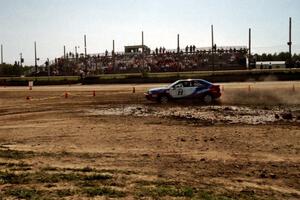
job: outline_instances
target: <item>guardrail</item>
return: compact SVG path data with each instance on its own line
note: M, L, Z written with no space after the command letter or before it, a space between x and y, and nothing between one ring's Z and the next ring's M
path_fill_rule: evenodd
M87 83L86 80L91 80L91 82L96 83L135 83L150 82L173 81L174 79L187 78L205 78L209 79L213 81L222 81L226 82L235 81L240 81L247 80L247 78L262 79L258 77L274 75L279 77L278 80L300 80L300 68L293 68L291 69L262 69L244 70L210 71L200 71L178 72L145 73L135 73L113 74L103 74L85 78L81 80L80 76L62 76L28 77L0 77L0 85L28 85L28 81L34 81L36 85L57 85L64 84Z

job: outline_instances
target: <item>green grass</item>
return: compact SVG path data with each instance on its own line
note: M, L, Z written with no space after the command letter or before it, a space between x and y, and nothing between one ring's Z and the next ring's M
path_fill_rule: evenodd
M84 180L90 181L97 180L104 180L111 179L112 177L111 175L105 174L100 174L94 173L96 174L86 175L84 178Z
M246 192L230 192L224 193L218 194L220 193L215 193L213 189L209 190L198 189L187 185L181 185L180 183L176 182L160 180L151 181L141 180L135 182L137 185L135 191L137 198L146 197L150 197L154 199L159 199L163 197L175 197L192 199L211 200L241 200L239 199L248 200L254 200L258 197L252 192L247 190Z
M7 196L12 196L18 199L34 200L47 199L59 199L70 196L78 195L82 195L90 197L101 196L107 196L112 198L116 198L125 197L126 193L122 191L120 191L107 187L87 187L89 188L84 188L80 190L63 189L59 189L51 191L45 190L39 190L28 188L12 188L8 189L3 193Z
M80 192L77 192L79 191L68 189L57 189L59 190L55 190L54 193L56 193L57 196L61 198L63 197L72 196Z
M31 166L31 165L24 163L26 162L12 163L0 162L0 167L3 166L7 168L26 168Z
M83 193L90 197L99 196L108 196L114 198L126 197L126 193L122 191L120 191L107 187L88 187L83 189Z
M50 199L59 199L64 197L71 196L78 194L82 193L81 192L80 190L62 189L57 189L52 191L44 190L38 190L30 188L24 188L20 187L22 188L11 188L5 191L4 194L8 196L12 196L17 198L20 199L25 199L36 200L45 199L43 200Z
M193 188L189 187L182 187L178 188L174 186L159 186L155 187L143 187L139 188L138 196L143 197L141 196L159 197L169 196L174 197L187 197L191 198L194 196L195 192Z
M1 170L0 173L0 183L3 184L21 184L28 183L29 181L27 175L28 174L19 174L13 173L6 171L2 172Z
M33 173L15 173L7 171L2 172L1 170L0 173L0 183L5 184L19 184L40 183L55 183L62 182L83 181L102 181L107 180L112 178L112 176L111 175L95 173L94 174L90 174L68 173L48 173L44 171L41 171Z
M33 157L34 153L31 151L19 151L7 149L0 149L0 158L15 159L23 159Z
M98 156L97 154L87 153L76 153L64 151L55 153L53 152L41 152L25 151L13 150L9 149L5 149L0 147L0 158L14 159L19 160L17 159L22 159L31 158L35 156L52 157L59 157L59 158L63 157L67 157L71 156L85 159L89 159L94 158ZM80 169L83 170L90 170L87 168L85 169Z
M19 199L26 199L35 200L42 199L41 195L42 195L40 191L34 189L20 188L16 188L14 189L10 189L5 191L5 193L6 195L13 196Z

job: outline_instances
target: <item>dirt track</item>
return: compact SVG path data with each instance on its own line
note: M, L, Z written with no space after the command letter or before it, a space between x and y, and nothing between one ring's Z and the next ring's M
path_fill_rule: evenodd
M168 199L173 198L216 199L300 199L300 82L265 82L263 83L235 83L222 85L223 97L216 105L208 106L193 102L182 102L163 106L147 102L143 96L145 89L159 85L111 85L34 87L32 91L25 87L0 87L0 198L52 198L81 199L115 197L129 199ZM53 173L60 177L73 174L78 178L58 179L53 180L48 177ZM85 179L91 174L109 175L108 179ZM99 188L111 189L98 192ZM41 182L40 176L46 177ZM69 94L65 99L65 92ZM132 93L133 86L136 92ZM93 96L94 89L97 94ZM28 195L24 195L23 189Z

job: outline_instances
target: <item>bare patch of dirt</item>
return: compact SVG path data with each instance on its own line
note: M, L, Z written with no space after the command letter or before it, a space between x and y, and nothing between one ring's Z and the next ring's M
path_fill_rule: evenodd
M242 104L230 105L228 96L217 105L210 106L183 104L177 103L164 106L149 103L143 99L142 93L147 86L140 86L133 95L127 87L111 87L97 90L96 97L92 96L89 88L76 86L70 93L69 98L65 99L61 88L49 88L31 93L31 100L26 100L27 91L5 90L0 96L0 141L0 199L105 199L110 198L135 199L300 199L300 147L299 104L259 104ZM225 86L225 94L233 89Z

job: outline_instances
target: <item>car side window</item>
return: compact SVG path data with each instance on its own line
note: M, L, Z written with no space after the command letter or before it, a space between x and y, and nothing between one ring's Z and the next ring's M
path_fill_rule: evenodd
M184 85L180 82L181 83L176 84L174 88L182 88L183 86Z
M193 81L193 85L194 87L203 88L205 87L201 82L197 81Z
M183 84L184 87L191 87L191 82L189 81L184 81Z

